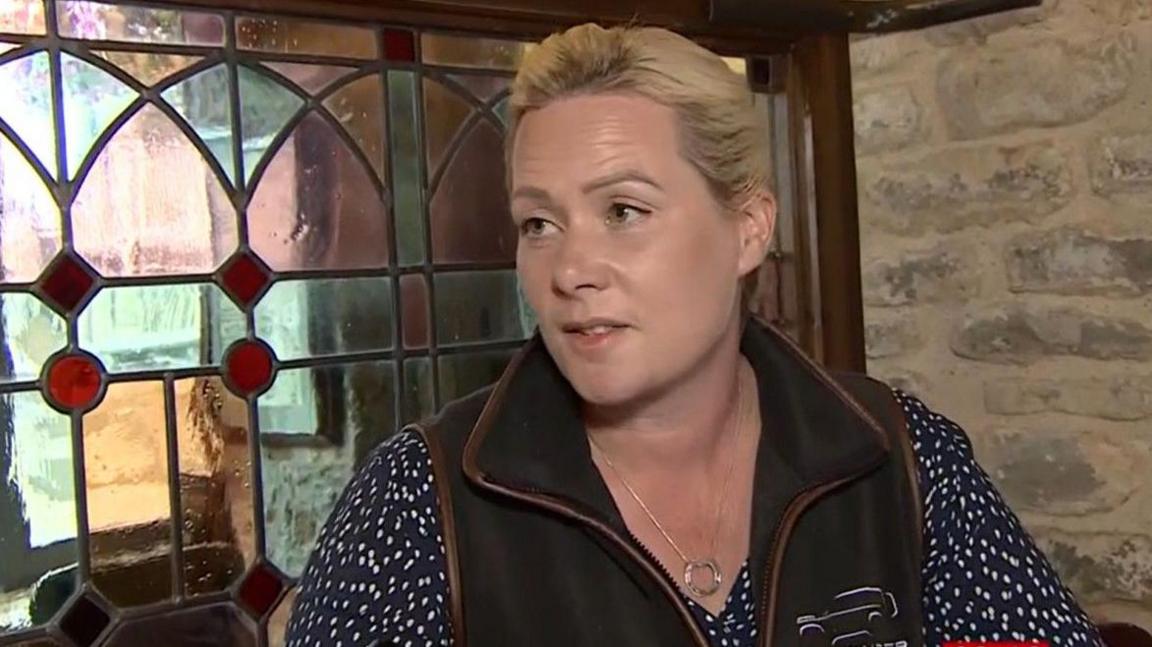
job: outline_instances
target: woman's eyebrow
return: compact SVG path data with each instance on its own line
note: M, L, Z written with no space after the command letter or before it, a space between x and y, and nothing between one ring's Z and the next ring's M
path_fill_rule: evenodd
M640 171L633 169L624 169L589 181L582 185L581 190L586 194L613 185L628 182L634 182L644 184L662 192L663 188L659 183Z

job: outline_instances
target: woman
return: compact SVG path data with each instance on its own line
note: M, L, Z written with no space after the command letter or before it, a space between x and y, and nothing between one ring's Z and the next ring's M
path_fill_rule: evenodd
M1099 645L1098 634L975 463L964 432L914 399L855 376L830 377L809 362L775 330L746 316L741 285L767 255L776 209L768 187L764 127L745 82L714 55L665 29L603 28L590 23L550 37L526 57L512 88L507 149L512 216L520 230L517 271L540 328L495 386L447 406L436 419L402 432L375 453L344 494L326 527L305 575L289 631L290 646L394 644L475 645L936 645L953 640L1046 640L1059 645Z

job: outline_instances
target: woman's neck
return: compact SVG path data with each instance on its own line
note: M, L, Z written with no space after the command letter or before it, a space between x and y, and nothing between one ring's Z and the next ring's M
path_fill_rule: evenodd
M586 409L584 416L588 433L602 450L609 454L615 463L634 473L658 466L662 470L697 470L711 466L722 449L729 448L733 429L743 411L747 412L757 401L755 376L739 350L739 339L726 339L710 354L704 364L693 369L688 378L678 381L642 402L614 411ZM744 415L744 420L755 417Z

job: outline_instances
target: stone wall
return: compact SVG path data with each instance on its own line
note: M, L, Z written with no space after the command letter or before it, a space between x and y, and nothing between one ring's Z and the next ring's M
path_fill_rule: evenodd
M1084 604L1097 618L1124 619L1152 626L1152 235L1152 0L1046 0L1045 6L919 32L858 39L852 46L869 369L914 393L968 430L980 461Z

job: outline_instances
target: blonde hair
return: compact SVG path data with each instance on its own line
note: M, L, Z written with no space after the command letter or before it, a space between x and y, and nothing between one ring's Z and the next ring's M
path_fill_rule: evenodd
M526 54L513 81L508 107L508 125L504 156L509 163L519 120L527 113L564 97L603 93L626 93L645 97L674 110L680 120L682 155L702 174L722 204L735 207L740 200L768 187L767 125L763 116L756 111L752 94L745 78L733 71L721 57L680 35L662 28L628 26L607 28L588 22L550 36Z

